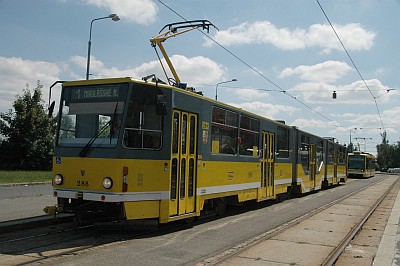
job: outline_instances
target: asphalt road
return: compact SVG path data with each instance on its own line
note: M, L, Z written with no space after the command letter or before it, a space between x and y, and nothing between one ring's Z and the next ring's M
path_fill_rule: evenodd
M381 177L377 177L365 180L350 180L348 184L298 198L288 200L281 203L273 204L266 202L252 206L252 208L240 208L230 212L225 217L204 223L196 224L192 227L183 228L175 231L143 237L130 236L130 233L117 232L110 234L99 232L96 237L103 240L112 238L116 235L123 236L123 240L112 241L105 245L94 242L85 244L86 248L77 243L75 248L90 249L73 255L46 262L46 264L53 265L150 265L193 265L250 239L304 214L353 191L366 186ZM61 251L63 247L52 247L53 252Z
M63 246L63 244L41 246L37 252L39 254L45 254L50 251L56 253L72 247L83 251L64 257L44 262L48 265L150 265L192 265L211 257L285 223L338 198L348 194L375 181L382 177L378 175L374 178L363 180L351 180L346 184L331 189L310 194L306 196L292 199L276 204L269 202L251 205L246 208L236 208L229 211L227 216L203 223L196 224L192 227L186 227L171 231L153 235L140 237L129 232L115 232L111 233L97 232L91 238L87 238L88 243L69 242ZM51 189L49 185L36 187L32 186L22 187L0 188L0 194L5 191L9 196L4 199L4 194L0 200L2 211L1 217L22 214L25 218L30 212L38 214L44 206L54 204L55 200L51 195ZM69 235L73 234L78 238L80 234L70 232Z
M53 197L51 184L43 184L39 185L29 185L7 186L0 186L0 207L1 211L0 216L0 222L20 219L24 218L44 215L43 209L45 206L52 205L56 204L56 199Z

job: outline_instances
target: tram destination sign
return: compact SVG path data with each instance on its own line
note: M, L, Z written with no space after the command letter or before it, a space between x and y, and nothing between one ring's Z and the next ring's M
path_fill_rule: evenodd
M121 87L117 85L118 86L113 86L107 85L109 86L103 86L77 87L71 88L71 92L70 96L72 101L108 101L117 100L122 96L121 93Z

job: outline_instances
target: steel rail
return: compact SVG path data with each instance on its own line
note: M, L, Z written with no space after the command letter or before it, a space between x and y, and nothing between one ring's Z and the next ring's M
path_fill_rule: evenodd
M275 236L307 219L320 212L332 206L341 202L350 197L383 181L389 177L385 176L374 182L351 193L341 197L315 209L303 215L289 221L285 223L280 226L270 230L260 235L250 239L233 247L232 247L225 251L212 257L203 260L196 263L196 266L212 265L216 265L231 258L235 256L239 253L243 252L258 244ZM397 182L394 182L393 186Z
M392 190L398 181L397 179L386 191L376 202L371 208L367 214L362 218L360 220L356 226L350 231L342 241L329 255L324 261L321 265L325 266L326 265L334 265L335 261L336 261L347 246L351 241L355 235L359 232L368 219L384 199Z

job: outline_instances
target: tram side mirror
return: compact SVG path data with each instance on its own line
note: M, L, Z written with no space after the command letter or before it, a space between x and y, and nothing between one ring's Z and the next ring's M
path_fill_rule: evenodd
M164 94L160 94L158 95L157 95L156 112L157 115L165 115L167 114L166 101L166 96Z
M48 109L49 113L48 111L48 117L51 118L53 114L55 105L55 101L53 101L50 105Z

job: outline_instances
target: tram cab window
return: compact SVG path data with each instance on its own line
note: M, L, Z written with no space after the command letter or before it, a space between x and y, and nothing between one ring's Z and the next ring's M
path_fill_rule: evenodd
M211 152L214 154L229 154L233 155L237 153L238 119L238 114L234 112L221 108L217 107L213 107L212 117L211 134Z
M137 86L139 87L134 87L130 98L129 103L125 127L123 143L126 148L149 149L157 150L161 148L162 142L162 132L161 128L162 124L162 114L165 113L159 111L158 101L160 93L158 88L151 86Z
M57 136L57 145L67 147L83 147L91 140L94 147L106 147L115 146L118 140L121 122L122 114L124 110L124 104L127 88L127 84L105 84L94 86L76 86L63 88L61 103L60 124Z

